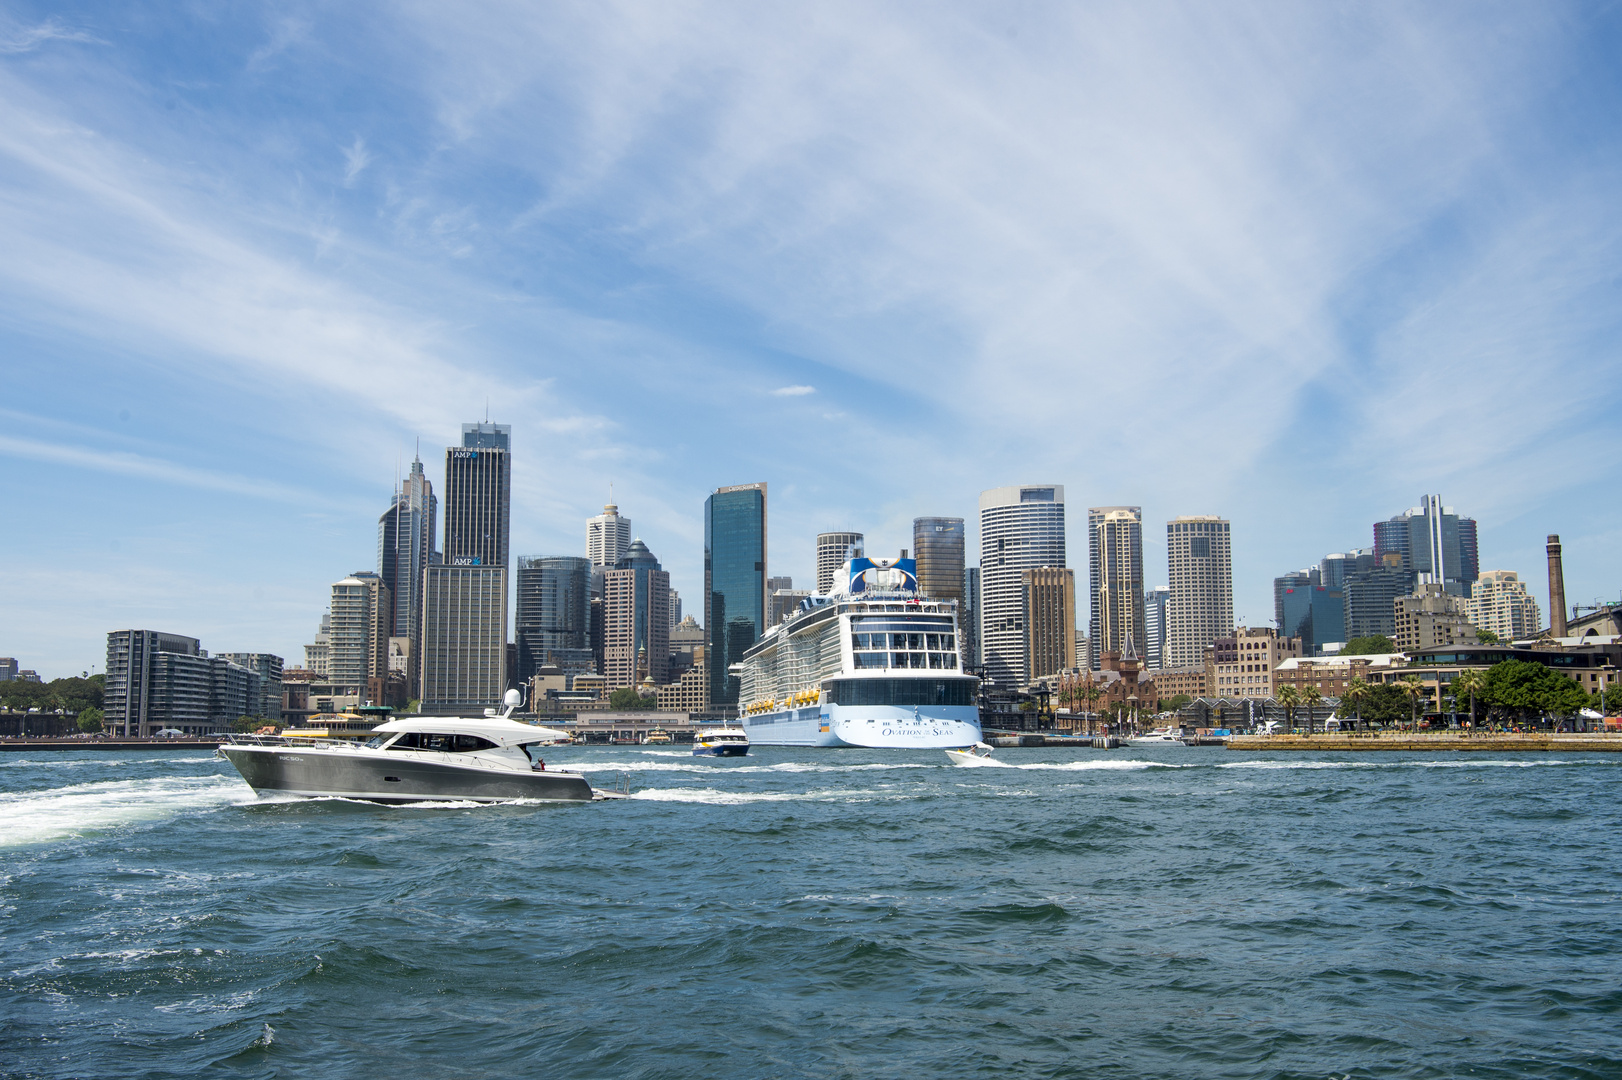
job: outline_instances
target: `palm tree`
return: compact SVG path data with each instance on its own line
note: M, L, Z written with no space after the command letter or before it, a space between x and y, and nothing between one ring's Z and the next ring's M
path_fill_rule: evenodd
M1407 675L1397 685L1401 691L1410 697L1411 705L1412 728L1417 729L1417 705L1419 697L1426 691L1421 679L1415 675Z
M1315 708L1323 701L1323 696L1320 690L1314 685L1310 685L1301 693L1301 700L1308 710L1307 735L1311 736L1314 728Z
M1293 710L1300 704L1301 698L1300 693L1294 685L1285 685L1277 694L1278 701L1284 707L1286 714L1286 727L1293 732Z
M1462 692L1468 694L1470 704L1469 708L1470 726L1473 732L1475 725L1475 715L1476 697L1485 684L1485 678L1481 671L1472 669L1462 671L1453 680L1451 685L1455 696Z
M1082 682L1078 692L1081 699L1085 701L1089 715L1088 724L1088 730L1091 734L1094 720L1093 707L1097 700L1103 693L1102 689L1089 673Z
M1350 700L1354 706L1354 712L1358 728L1361 729L1362 725L1360 711L1361 701L1369 695L1371 686L1361 677L1355 677L1348 684L1342 695L1342 700Z

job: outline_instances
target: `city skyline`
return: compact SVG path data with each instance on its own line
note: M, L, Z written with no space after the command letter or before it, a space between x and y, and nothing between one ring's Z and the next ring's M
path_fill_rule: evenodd
M116 24L95 7L16 5L0 26L8 133L0 148L0 354L8 358L0 492L29 519L0 542L10 573L0 651L47 675L99 668L106 625L154 626L296 660L329 585L375 554L377 517L411 460L490 406L523 440L512 496L511 551L541 557L577 554L581 523L614 494L697 612L705 494L743 474L773 483L773 569L810 582L817 532L858 528L879 556L908 548L913 517L962 516L976 551L975 493L1041 476L1068 487L1074 505L1141 505L1149 522L1212 513L1232 521L1235 621L1268 624L1273 577L1332 552L1374 545L1366 525L1436 490L1481 522L1479 565L1541 582L1543 536L1562 534L1569 603L1614 598L1622 511L1587 493L1617 486L1612 457L1550 470L1622 403L1617 262L1618 90L1607 61L1622 15L1609 9L1517 8L1485 20L1455 10L1244 8L1219 28L1134 5L923 15L860 9L809 27L791 13L663 12L627 39L610 11L323 13L281 20L234 8L207 22L139 2ZM1064 438L1100 402L1133 399L1154 428L1128 445ZM1145 587L1167 583L1163 537L1144 536ZM1213 421L1244 434L1208 461ZM1084 552L1087 537L1072 514L1066 548Z

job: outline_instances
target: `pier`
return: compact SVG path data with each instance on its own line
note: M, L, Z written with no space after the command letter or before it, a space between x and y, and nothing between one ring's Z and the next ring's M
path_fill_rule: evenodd
M1514 752L1587 751L1622 752L1622 733L1378 732L1302 735L1238 735L1226 737L1225 744L1230 751L1397 751L1420 752L1449 751L1480 752Z

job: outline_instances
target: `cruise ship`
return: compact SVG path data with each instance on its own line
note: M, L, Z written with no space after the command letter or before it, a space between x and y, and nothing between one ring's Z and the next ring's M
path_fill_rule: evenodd
M956 601L932 599L919 594L914 559L879 560L857 557L844 563L829 594L803 599L798 611L766 632L731 669L740 679L740 722L752 745L934 749L969 746L980 741L977 677L964 673L959 662Z

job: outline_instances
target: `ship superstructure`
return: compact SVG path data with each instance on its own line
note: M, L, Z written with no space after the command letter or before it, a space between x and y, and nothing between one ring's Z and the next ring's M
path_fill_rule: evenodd
M979 741L978 679L961 670L956 601L926 598L918 592L914 559L880 560L856 557L843 564L829 593L802 599L799 610L767 632L734 667L740 679L740 722L753 745L937 748L968 746Z

